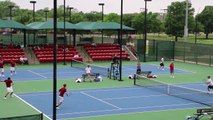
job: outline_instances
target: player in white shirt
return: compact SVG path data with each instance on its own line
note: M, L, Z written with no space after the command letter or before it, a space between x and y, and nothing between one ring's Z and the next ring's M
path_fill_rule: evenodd
M92 81L91 77L92 67L91 69L90 65L87 65L86 69L85 67L85 72L86 76L90 81L91 83Z
M208 86L207 88L209 92L211 88L212 90L213 88L213 82L210 76L206 77L208 78L206 82L206 83Z
M160 61L161 61L160 64L159 69L160 67L163 71L164 69L164 58L162 57Z

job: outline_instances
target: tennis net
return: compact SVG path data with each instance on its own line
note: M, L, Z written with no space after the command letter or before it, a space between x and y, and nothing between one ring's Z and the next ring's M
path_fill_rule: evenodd
M145 88L147 88L152 90L157 91L161 93L169 95L183 99L198 103L208 106L213 107L213 94L206 91L199 90L185 87L182 86L169 84L155 80L146 78L140 75L134 75L134 85L141 86Z
M71 61L71 67L79 69L84 71L87 65L90 65L92 69L92 73L95 74L99 74L103 76L107 76L108 78L109 74L109 68L107 67L99 66L91 64L85 63L84 62L73 59Z

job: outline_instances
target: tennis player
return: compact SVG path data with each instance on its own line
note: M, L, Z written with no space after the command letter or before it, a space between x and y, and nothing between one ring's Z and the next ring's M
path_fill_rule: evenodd
M70 95L67 93L66 84L65 85L64 83L62 88L60 88L59 93L59 97L58 102L56 106L57 109L59 109L59 106L63 103L64 99L64 95L65 93L68 97Z
M9 78L3 81L0 81L1 82L5 82L7 88L7 92L4 98L4 100L5 98L6 100L9 93L12 98L13 96L13 90L12 85L14 85L14 84L10 77L7 77Z
M1 76L4 77L4 62L2 58L0 58L0 78Z
M163 71L164 69L164 58L162 57L160 61L161 61L160 64L159 69L160 67Z
M12 60L11 59L10 66L11 66L10 69L11 75L16 74L15 67L16 67L16 63Z
M170 65L170 77L173 78L174 78L174 62L171 62Z
M210 93L210 89L213 89L213 82L211 78L211 76L207 76L208 80L207 78L206 84L208 85L207 89Z
M92 69L90 65L87 65L86 69L85 67L85 72L86 76L90 81L91 83L92 81L91 76L92 72Z
M141 74L141 64L139 63L138 62L137 67L136 74Z

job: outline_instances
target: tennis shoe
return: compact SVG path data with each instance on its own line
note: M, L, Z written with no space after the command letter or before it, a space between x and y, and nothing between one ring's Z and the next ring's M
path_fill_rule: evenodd
M7 99L5 96L4 99Z
M4 75L1 76L4 77Z
M56 109L61 109L58 107L56 107Z

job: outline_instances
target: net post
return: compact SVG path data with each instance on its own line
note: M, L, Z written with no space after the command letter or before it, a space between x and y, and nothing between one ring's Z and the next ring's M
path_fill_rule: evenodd
M73 59L71 59L71 68L73 65L72 66L73 63Z
M41 113L41 120L43 120L43 113Z
M136 75L135 73L133 77L134 81L134 85L136 85Z
M169 96L170 92L170 85L167 85L167 93Z

